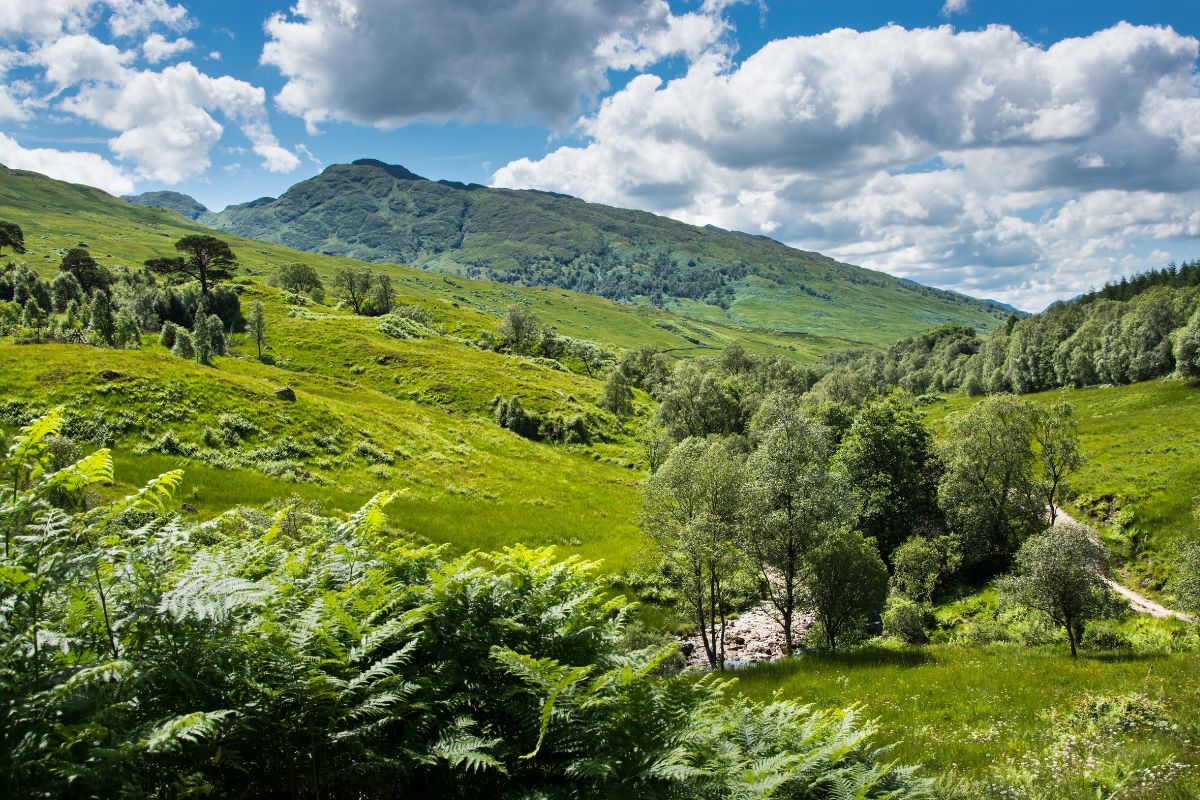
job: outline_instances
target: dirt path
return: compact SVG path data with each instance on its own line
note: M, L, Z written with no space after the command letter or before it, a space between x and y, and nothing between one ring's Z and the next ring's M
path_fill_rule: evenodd
M1153 600L1133 590L1118 583L1110 578L1106 578L1106 582L1111 590L1128 600L1132 609L1136 612L1158 618L1174 618L1189 622L1196 621L1191 615L1168 608ZM1057 520L1064 520L1084 525L1060 508L1057 511Z

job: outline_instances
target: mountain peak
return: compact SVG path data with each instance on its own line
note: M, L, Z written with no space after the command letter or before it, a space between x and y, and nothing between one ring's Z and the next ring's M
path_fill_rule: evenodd
M405 180L426 180L425 178L412 172L406 168L400 165L394 165L383 162L376 159L366 158L352 161L350 166L361 166L378 168L398 179Z

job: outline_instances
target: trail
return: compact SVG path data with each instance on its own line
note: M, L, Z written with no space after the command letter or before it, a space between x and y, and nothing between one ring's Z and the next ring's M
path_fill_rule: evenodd
M1106 577L1105 581L1111 590L1128 600L1132 609L1136 612L1157 618L1174 618L1189 622L1195 622L1194 617L1186 613L1171 609L1111 579ZM1069 521L1081 525L1089 530L1093 530L1090 526L1080 522L1064 510L1059 508L1056 515L1056 525L1058 520Z

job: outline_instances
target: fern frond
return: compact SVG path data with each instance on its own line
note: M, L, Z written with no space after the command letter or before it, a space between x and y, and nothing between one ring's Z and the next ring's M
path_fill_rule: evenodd
M223 724L235 714L233 710L220 710L209 712L198 711L174 717L161 722L138 743L140 748L150 753L177 752L188 744L195 744L206 739L213 739L219 735Z

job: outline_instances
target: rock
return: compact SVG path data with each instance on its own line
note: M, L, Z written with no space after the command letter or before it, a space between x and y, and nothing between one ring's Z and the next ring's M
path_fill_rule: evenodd
M296 395L293 389L289 387L282 387L274 390L274 395L279 399L292 402L296 401Z
M98 373L99 379L103 381L112 381L122 377L121 373L106 369Z
M186 503L182 503L180 507L183 512L190 514L198 514L197 510L194 506L189 503L184 502Z

